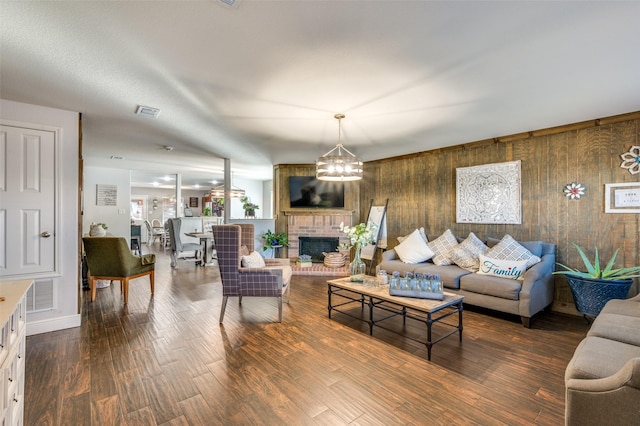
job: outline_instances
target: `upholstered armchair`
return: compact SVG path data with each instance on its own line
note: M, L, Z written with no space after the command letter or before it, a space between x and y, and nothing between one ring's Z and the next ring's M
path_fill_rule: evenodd
M194 252L194 256L191 258L195 260L196 264L201 264L202 262L201 256L204 251L204 246L199 243L181 243L181 219L177 218L168 219L168 226L171 251L171 262L170 264L172 268L177 268L177 261L179 257L184 258L179 255L185 252Z
M243 232L240 225L221 225L212 227L220 271L223 289L223 298L220 316L220 323L223 322L226 306L229 297L238 296L240 305L244 296L263 297L274 297L278 299L278 314L279 322L282 322L282 306L283 298L288 304L291 275L291 267L287 265L278 265L255 268L246 268L241 265L242 236ZM246 248L253 252L253 232L249 231L246 227L245 241L249 242ZM249 233L251 237L251 242L247 241Z
M125 303L128 303L128 296L129 280L147 275L149 275L151 295L154 291L155 254L149 254L138 256L133 255L125 238L121 237L83 237L83 243L89 271L90 298L93 302L96 297L96 280L113 280L120 281Z

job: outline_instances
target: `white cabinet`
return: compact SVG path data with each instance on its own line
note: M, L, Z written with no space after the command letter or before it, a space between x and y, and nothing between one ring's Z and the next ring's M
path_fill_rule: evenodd
M0 297L4 300L0 300L0 323L2 327L0 333L0 425L23 425L24 401L25 369L26 306L26 293L32 284L31 279L22 281L12 281L0 282Z

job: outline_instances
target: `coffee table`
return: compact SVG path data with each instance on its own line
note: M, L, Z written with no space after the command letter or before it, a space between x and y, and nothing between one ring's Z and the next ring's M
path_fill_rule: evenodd
M425 344L427 348L427 359L431 360L432 345L453 334L458 333L460 342L462 339L463 322L462 317L464 296L444 292L444 300L435 300L393 296L389 294L388 287L367 287L361 283L351 282L349 277L327 281L328 287L328 316L330 320L333 311L367 322L369 326L370 335L373 335L373 329L375 325L386 330L400 334L407 338ZM413 338L397 331L380 325L381 322L399 315L403 316L403 326L408 318L426 323L427 329L426 341ZM353 303L359 303L364 311L365 303L369 309L368 320L337 308ZM432 333L432 328L435 323L451 329L434 340ZM376 320L374 317L374 307L390 314ZM458 318L457 324L444 321L442 320L456 314ZM338 303L334 303L335 296L341 298Z

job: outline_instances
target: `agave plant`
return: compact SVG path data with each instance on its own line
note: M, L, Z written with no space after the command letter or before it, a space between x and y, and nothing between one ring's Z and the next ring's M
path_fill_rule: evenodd
M581 271L559 263L556 264L567 270L552 272L555 274L572 275L584 278L607 280L622 280L640 277L640 266L630 267L617 269L613 269L618 252L621 248L617 249L611 258L603 269L599 266L601 265L597 247L595 250L595 257L593 265L584 253L583 249L576 244L572 243L576 248L584 264L586 271Z

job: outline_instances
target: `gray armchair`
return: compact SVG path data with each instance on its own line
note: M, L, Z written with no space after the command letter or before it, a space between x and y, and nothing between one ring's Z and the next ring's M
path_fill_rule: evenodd
M194 252L194 256L189 259L195 260L196 265L201 264L202 260L201 257L204 250L203 245L198 243L189 243L183 244L181 241L181 219L177 218L172 218L168 220L169 233L171 252L171 262L170 264L172 268L177 268L177 262L178 258L189 258L181 255L186 252Z
M282 322L282 305L283 297L288 304L291 274L291 266L285 265L267 266L263 268L245 268L241 266L241 240L249 241L248 235L243 239L240 225L222 225L212 227L223 287L223 298L220 316L220 323L223 322L226 306L229 297L238 296L240 305L244 296L267 297L274 297L278 299L278 314L279 322ZM253 248L253 233L251 233L251 251Z

